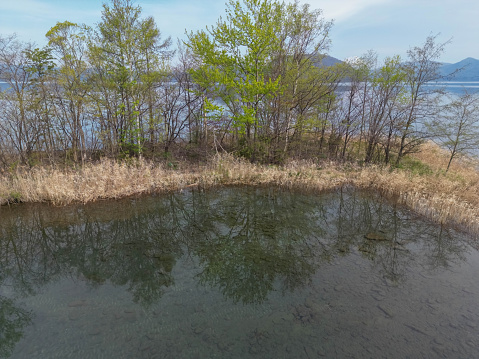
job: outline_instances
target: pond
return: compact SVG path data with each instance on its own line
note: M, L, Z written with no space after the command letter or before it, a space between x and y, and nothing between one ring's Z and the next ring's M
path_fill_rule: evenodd
M21 205L0 208L0 358L299 358L336 357L341 358L476 357L479 346L479 280L479 257L475 242L464 234L424 220L408 210L386 202L379 197L346 189L326 194L294 193L271 188L225 188L205 191L196 190L162 195L56 208L46 205Z

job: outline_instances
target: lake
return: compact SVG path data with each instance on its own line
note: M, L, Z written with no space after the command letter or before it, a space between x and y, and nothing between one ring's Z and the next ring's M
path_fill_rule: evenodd
M438 82L428 84L427 86L432 89L441 90L445 91L445 93L460 95L466 91L471 94L479 92L479 82L469 81L465 82L449 81L444 81Z
M479 82L469 81L464 82L444 81L439 82L432 82L426 86L436 89L443 89L447 92L451 93L460 94L465 90L466 90L472 93L479 91ZM8 89L9 87L8 83L0 81L0 91Z
M457 81L436 81L434 82L429 82L424 85L424 90L439 90L445 94L460 95L466 91L471 94L479 92L479 82L473 81L465 81L461 82ZM347 90L350 86L350 83L346 82L347 83L341 83L339 87L339 92Z
M478 328L479 324L479 255L476 242L470 236L425 220L408 210L386 202L377 196L344 189L325 194L296 193L270 188L233 187L206 191L198 190L56 208L42 204L27 204L0 208L0 356L8 358L330 358L476 357L479 346Z
M10 85L8 83L0 81L0 91L3 91L8 89L9 87L10 89Z

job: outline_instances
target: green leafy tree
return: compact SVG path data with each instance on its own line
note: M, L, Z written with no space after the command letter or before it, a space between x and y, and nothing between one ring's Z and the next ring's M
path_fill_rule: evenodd
M56 85L54 90L56 94L56 109L61 120L61 126L64 130L64 139L71 139L71 148L74 162L78 161L78 152L80 151L82 163L85 159L87 149L84 128L85 114L90 87L87 81L89 65L87 59L87 41L88 37L91 33L91 28L84 25L80 25L66 21L57 24L48 31L46 35L49 41L49 45L59 65L59 69L56 73Z
M34 120L35 125L38 130L38 139L36 142L36 150L40 152L44 151L48 156L51 164L55 161L55 151L57 148L57 141L56 130L54 120L54 110L51 87L55 71L54 59L51 54L52 50L48 46L41 49L39 48L25 50L25 54L27 61L26 70L30 75L29 85L28 90L31 96L31 100L28 108Z
M142 146L145 136L145 126L142 115L147 111L149 105L149 114L152 118L152 98L151 94L153 83L157 82L163 59L169 54L165 52L171 42L169 38L162 42L159 30L151 17L141 19L141 7L133 5L132 0L112 0L111 5L103 4L102 20L98 25L98 30L90 44L89 55L96 72L94 78L95 82L103 94L99 108L101 113L107 112L105 126L113 150L124 149L130 149L141 155Z
M274 57L273 76L280 79L281 90L276 97L271 112L280 114L285 120L277 131L276 138L280 138L279 133L284 134L284 153L288 150L290 138L295 136L300 140L308 123L308 119L312 118L311 114L317 112L319 107L323 107L335 90L341 73L336 68L323 65L323 61L330 44L329 33L333 23L324 19L320 9L312 10L308 4L301 5L297 2L281 6L282 28L279 37L279 45Z
M225 105L231 114L234 121L234 125L240 134L244 135L249 143L255 142L259 124L261 104L271 98L280 91L279 77L273 78L269 76L271 67L272 56L278 49L278 35L281 30L281 12L282 8L279 3L265 0L246 0L242 2L230 0L226 10L227 16L225 21L221 17L215 26L193 33L188 34L188 46L199 63L198 68L192 71L193 78L202 88L207 89L212 94L213 100L220 99Z
M220 18L216 25L199 32L189 34L187 45L191 50L199 66L192 72L194 80L207 92L213 102L223 105L232 118L234 131L239 135L240 144L247 144L242 153L253 157L259 154L259 140L284 152L288 150L290 139L294 137L299 139L308 125L314 109L328 101L327 97L332 95L339 78L337 71L332 71L321 63L330 44L329 33L332 23L324 20L321 10L311 10L309 5L301 5L297 2L286 4L268 0L253 0L235 1L231 0L227 5L227 20Z

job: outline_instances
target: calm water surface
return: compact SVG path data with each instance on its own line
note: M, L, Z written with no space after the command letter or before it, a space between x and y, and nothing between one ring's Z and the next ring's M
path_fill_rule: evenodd
M377 198L348 190L322 195L301 194L269 189L230 188L208 191L196 191L62 208L39 205L26 205L0 208L0 357L27 358L326 358L474 358L479 351L479 256L473 240L453 230L429 223L406 210L392 206Z

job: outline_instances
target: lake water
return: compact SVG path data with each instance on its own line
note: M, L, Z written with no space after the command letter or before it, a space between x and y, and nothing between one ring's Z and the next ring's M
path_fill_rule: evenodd
M0 91L2 91L6 90L10 87L8 83L0 81Z
M466 235L423 220L413 213L370 196L345 189L326 194L294 193L274 189L226 188L207 191L195 191L58 208L42 205L22 205L0 208L0 356L14 358L328 358L419 358L423 357L470 358L477 356L479 345L479 280L479 255L474 241Z
M444 91L450 94L461 95L466 91L471 94L479 92L479 82L472 81L464 82L446 81L441 82L431 83L426 85L432 89L439 89Z
M461 95L466 91L472 94L479 93L479 82L473 81L466 81L462 82L456 81L440 81L436 82L432 82L426 83L424 89L433 90L440 90L446 94ZM338 90L342 91L347 90L351 83L341 83Z
M471 93L479 92L479 82L471 81L462 82L448 81L444 81L440 82L434 82L427 85L432 88L439 89L443 89L447 92L458 94L462 93L466 90ZM8 89L9 87L8 83L0 81L0 91Z

